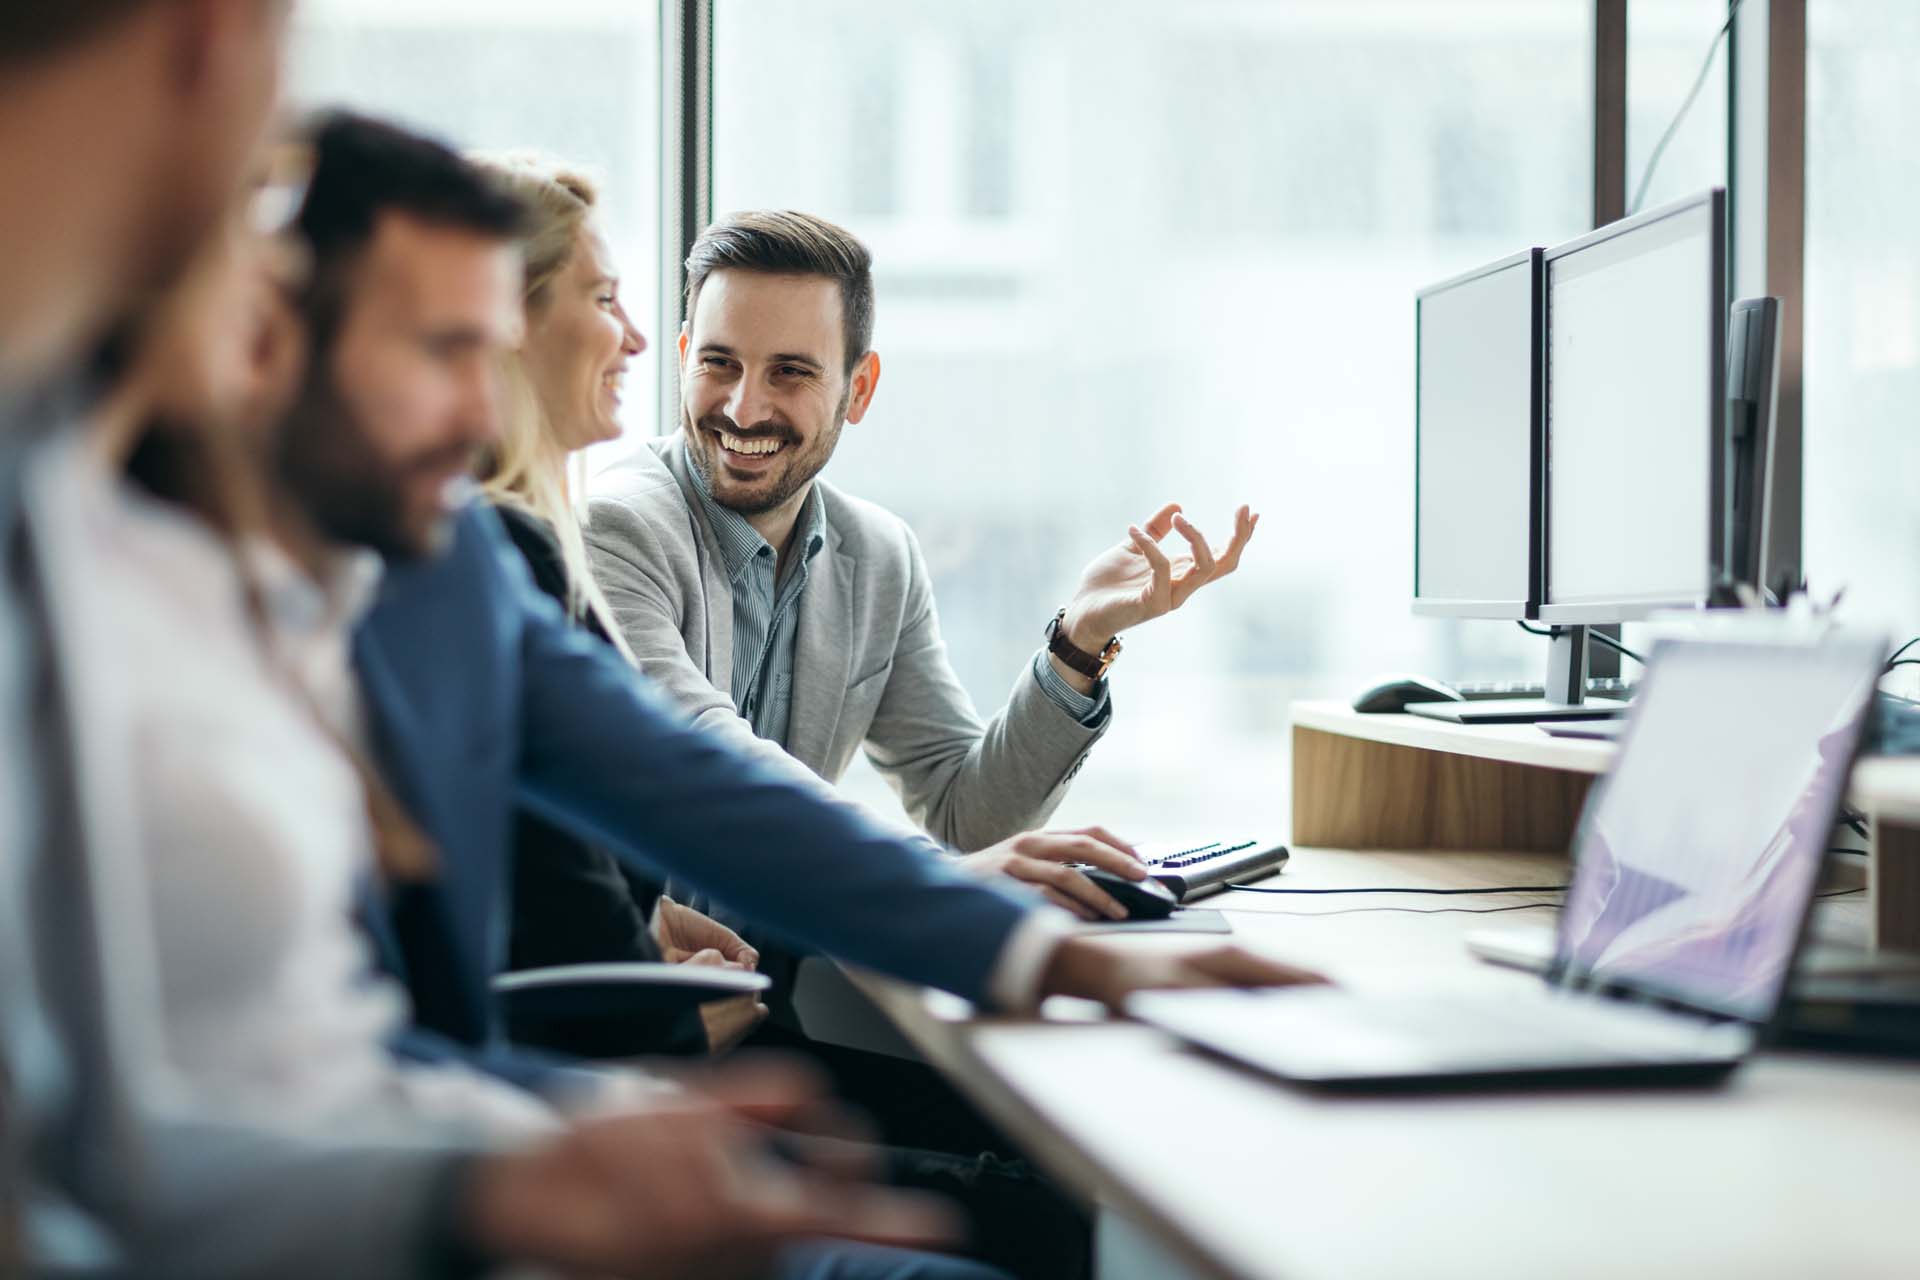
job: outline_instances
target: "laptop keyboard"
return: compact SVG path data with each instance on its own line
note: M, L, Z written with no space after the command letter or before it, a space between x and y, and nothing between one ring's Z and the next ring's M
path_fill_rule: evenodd
M1377 1027L1439 1043L1469 1038L1483 1047L1510 1044L1517 1052L1534 1057L1543 1046L1656 1059L1699 1051L1714 1027L1704 1020L1596 997L1546 991L1516 992L1490 999L1486 994L1444 992L1369 994L1349 1007L1353 1016Z

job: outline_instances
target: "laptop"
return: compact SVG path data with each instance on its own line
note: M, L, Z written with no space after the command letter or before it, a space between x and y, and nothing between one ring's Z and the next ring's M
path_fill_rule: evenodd
M1575 841L1575 869L1558 924L1553 963L1538 987L1350 992L1336 988L1142 993L1128 1001L1127 1012L1207 1050L1294 1082L1326 1088L1377 1089L1549 1082L1577 1083L1706 1082L1722 1078L1747 1056L1777 1017L1885 651L1878 638L1838 633L1815 644L1668 642L1653 654L1613 771L1592 790Z

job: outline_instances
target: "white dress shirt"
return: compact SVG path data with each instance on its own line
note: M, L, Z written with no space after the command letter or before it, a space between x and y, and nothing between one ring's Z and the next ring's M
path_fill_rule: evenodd
M82 538L85 579L102 625L78 663L116 663L131 701L140 839L148 868L168 1056L190 1086L230 1110L295 1125L382 1130L402 1115L435 1119L450 1129L508 1136L543 1131L556 1123L545 1102L465 1067L404 1064L388 1053L386 1040L407 1018L403 992L376 972L351 918L356 880L370 873L372 841L362 789L352 765L316 720L315 703L346 734L356 736L360 718L349 677L300 695L292 682L328 670L346 672L348 626L371 586L364 563L350 562L324 591L292 570L267 572L262 597L286 672L270 662L247 606L239 565L228 544L190 514L147 497L76 452L65 503Z

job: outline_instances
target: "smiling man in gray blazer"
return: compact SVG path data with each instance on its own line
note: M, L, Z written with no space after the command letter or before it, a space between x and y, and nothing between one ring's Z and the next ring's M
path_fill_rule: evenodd
M882 366L871 346L874 294L869 251L847 231L808 214L759 211L731 216L706 230L689 255L687 318L680 335L682 430L656 441L604 477L590 509L588 537L594 571L643 670L702 723L768 754L783 749L826 782L838 782L861 747L895 788L914 821L982 866L1027 880L1079 914L1119 914L1113 901L1065 863L1079 860L1142 874L1130 851L1104 830L1023 833L1047 819L1111 720L1106 671L1119 653L1119 633L1179 607L1201 586L1233 571L1258 519L1242 506L1231 541L1217 552L1171 503L1090 564L1031 662L1016 675L1008 702L984 724L948 662L925 560L911 530L898 516L819 480L847 422L858 423L872 406ZM1177 531L1187 547L1172 557L1157 544Z

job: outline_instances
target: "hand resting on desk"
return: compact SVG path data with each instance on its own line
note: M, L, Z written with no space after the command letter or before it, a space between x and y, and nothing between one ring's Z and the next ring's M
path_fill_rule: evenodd
M1099 1001L1117 1013L1132 992L1167 988L1262 987L1325 983L1329 980L1315 972L1261 957L1234 945L1216 946L1181 952L1144 951L1107 938L1078 936L1062 940L1052 954L1042 980L1041 995L1070 995Z

